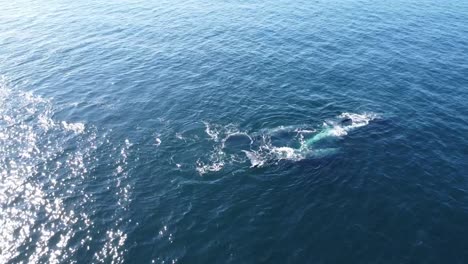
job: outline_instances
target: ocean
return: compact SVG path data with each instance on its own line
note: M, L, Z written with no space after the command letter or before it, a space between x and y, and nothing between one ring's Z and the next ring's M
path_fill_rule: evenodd
M384 1L365 0L307 1L212 0L30 1L0 1L0 263L468 263L468 1L404 0Z

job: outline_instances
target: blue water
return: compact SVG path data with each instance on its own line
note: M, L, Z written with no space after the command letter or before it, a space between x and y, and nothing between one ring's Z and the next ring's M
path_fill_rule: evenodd
M427 0L247 1L132 1L48 1L0 0L0 217L0 263L468 263L468 2Z

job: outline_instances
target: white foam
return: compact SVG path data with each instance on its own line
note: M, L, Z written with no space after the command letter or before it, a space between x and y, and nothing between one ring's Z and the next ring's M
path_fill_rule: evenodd
M211 127L209 123L204 121L203 122L205 126L205 131L210 138L215 141L218 141L218 137L219 131L216 129Z
M316 130L308 126L304 125L290 125L288 126L280 126L270 129L265 129L263 132L269 135L275 135L281 133L290 133L305 134L314 133L317 131Z
M296 149L290 148L292 147L276 147L272 148L271 152L275 154L276 158L280 160L282 159L289 160L299 160L303 158L303 155Z
M198 159L196 169L200 175L210 172L220 171L225 165L233 163L237 161L237 157L234 155L227 155L225 151L226 143L229 138L240 135L245 136L249 139L251 144L253 140L249 134L245 132L239 130L235 125L231 124L225 125L225 126L213 124L204 121L203 123L205 126L205 131L213 143L213 147L208 158L208 162L202 162Z
M197 165L196 169L200 175L206 174L208 172L215 172L219 171L224 167L224 163L222 162L215 162L211 164L204 164L203 162L199 161L197 161Z
M294 130L294 131L300 134L307 134L314 133L317 131L314 129L298 129Z
M85 125L82 123L67 123L66 121L62 121L61 123L65 130L72 131L75 133L80 134L84 132L85 130Z
M350 126L346 126L350 129L352 129L365 126L369 124L369 122L377 118L378 116L377 114L373 113L364 113L360 114L344 112L337 117L342 118L348 118L352 120L352 124Z
M260 150L256 151L251 150L249 151L243 151L251 163L251 167L261 167L270 163L279 161L280 160L285 160L298 161L303 159L307 156L308 152L302 150L284 146L280 147L276 147L269 145L265 145L267 146L262 146Z
M344 126L341 124L336 124L332 126L334 127L330 130L331 134L331 135L339 137L341 136L345 136L349 133L348 132L357 128L366 126L368 125L370 121L374 120L377 116L376 114L370 113L357 114L355 113L348 113L346 112L339 115L338 118L343 119L350 118L352 121L351 125Z
M251 144L253 143L253 139L252 138L249 134L245 132L234 131L232 132L228 132L228 133L223 139L222 137L221 144L221 149L224 149L226 144L226 142L229 138L237 136L244 136L248 138Z

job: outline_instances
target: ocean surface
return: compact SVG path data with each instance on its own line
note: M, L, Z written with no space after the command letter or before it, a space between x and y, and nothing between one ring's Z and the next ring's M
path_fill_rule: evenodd
M0 263L452 263L468 263L468 1L409 0L263 1L256 0L196 1L170 0L50 1L0 0Z

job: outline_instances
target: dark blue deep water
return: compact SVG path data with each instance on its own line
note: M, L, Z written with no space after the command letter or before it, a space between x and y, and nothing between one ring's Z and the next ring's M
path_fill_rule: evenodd
M404 0L228 1L201 0L45 1L0 1L0 263L468 263L468 1Z

